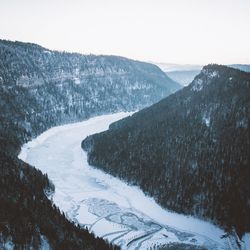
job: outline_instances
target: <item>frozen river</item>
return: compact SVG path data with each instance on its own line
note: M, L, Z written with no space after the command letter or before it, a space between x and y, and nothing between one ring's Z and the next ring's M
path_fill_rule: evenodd
M204 246L209 249L226 249L224 240L219 237L225 232L217 227L207 222L183 215L170 212L162 208L151 198L147 196L137 187L128 185L124 182L90 166L87 161L87 155L81 148L81 141L88 135L106 130L111 123L124 117L129 115L129 113L115 113L117 114L99 116L82 122L55 127L48 130L28 143L23 145L19 158L46 173L55 186L55 192L52 198L54 203L66 214L68 218L82 225L86 226L97 235L106 239L119 245L124 249L147 249L154 246L166 244L170 242L184 243Z

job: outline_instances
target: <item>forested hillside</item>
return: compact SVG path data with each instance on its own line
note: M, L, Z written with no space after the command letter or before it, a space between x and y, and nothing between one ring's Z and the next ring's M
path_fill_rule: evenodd
M0 134L0 138L4 139L5 135L14 130L18 129L19 133L10 143L18 148L24 137L35 135L54 125L75 121L99 114L107 113L124 110L128 111L142 108L155 102L177 90L181 86L171 80L155 65L131 60L125 58L112 56L97 56L91 55L87 56L79 54L53 51L48 50L38 45L18 42L12 42L0 40L0 107L1 111L0 116L1 121Z
M39 45L33 44L0 40L0 158L0 183L1 187L0 204L0 248L10 245L16 249L26 249L30 247L37 249L41 248L42 244L46 244L54 249L107 249L112 247L101 239L97 239L87 231L79 228L70 223L48 199L44 190L53 191L53 184L40 172L17 159L17 155L23 143L52 126L85 119L95 115L123 110L129 111L142 108L156 101L178 89L179 85L171 80L157 67L151 64L130 60L122 57L85 55L47 50Z
M250 74L229 67L217 65L208 65L203 68L201 72L190 85L150 107L142 110L129 117L110 125L109 130L86 138L82 143L83 149L87 151L89 163L127 181L132 184L138 185L147 193L152 196L164 207L181 213L190 214L211 220L229 230L234 226L240 235L244 232L250 230L250 206L249 202L250 194L250 158L250 131L249 127L250 117Z
M76 225L72 222L69 222L56 206L47 198L46 194L50 194L54 189L53 184L49 182L48 177L44 175L39 171L6 154L1 151L0 156L1 167L0 168L0 199L1 203L0 210L0 249L56 249L60 250L65 249L113 249L120 249L108 243Z

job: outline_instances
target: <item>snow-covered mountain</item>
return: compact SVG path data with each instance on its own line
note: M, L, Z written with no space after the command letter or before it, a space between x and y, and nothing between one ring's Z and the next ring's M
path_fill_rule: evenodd
M249 187L250 179L249 163L250 159L250 74L245 72L224 66L216 65L209 65L204 67L199 75L195 77L194 81L188 86L148 108L142 110L129 117L110 125L109 130L89 137L82 142L82 148L88 152L89 163L98 167L133 184L139 185L144 191L152 196L163 206L172 210L209 219L221 225L229 231L235 227L240 235L250 231L250 208L249 203L250 191Z
M0 91L1 103L0 101L2 129L0 129L0 135L4 136L7 130L12 130L18 127L22 132L19 136L25 136L39 133L51 126L81 119L100 114L118 111L127 111L139 109L155 102L172 93L181 87L181 86L169 78L155 65L114 56L106 56L84 55L79 54L53 51L48 50L38 45L18 42L13 42L0 40Z
M47 239L50 246L54 249L107 249L114 248L101 239L97 239L87 231L74 226L65 217L46 197L47 191L53 192L53 184L39 171L17 159L18 151L24 142L53 126L81 120L100 114L123 110L125 111L139 109L157 101L179 89L180 85L171 80L155 65L113 56L100 56L52 51L35 44L8 41L0 40L0 167L0 249L2 244L14 246L18 249L39 249L43 243L43 239Z

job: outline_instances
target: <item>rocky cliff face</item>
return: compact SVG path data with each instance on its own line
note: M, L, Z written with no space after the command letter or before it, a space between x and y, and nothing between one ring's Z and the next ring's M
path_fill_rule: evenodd
M152 196L165 207L184 213L212 219L229 230L235 226L240 234L250 230L249 218L250 214L250 191L249 187L250 179L250 151L250 74L224 66L210 65L203 68L201 72L190 85L150 107L142 110L130 117L117 122L111 125L108 131L88 137L82 144L83 149L87 151L89 163L98 167L133 184L139 185L143 190Z

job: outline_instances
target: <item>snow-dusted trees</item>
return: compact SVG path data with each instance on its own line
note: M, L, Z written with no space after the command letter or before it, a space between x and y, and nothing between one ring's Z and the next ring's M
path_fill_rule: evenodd
M250 130L249 126L250 116L250 74L224 66L210 65L204 68L191 85L170 96L156 104L110 126L108 131L88 137L82 144L83 149L88 151L90 164L95 165L114 175L122 178L133 184L137 184L146 192L151 195L162 205L175 211L211 219L230 230L234 225L240 234L250 229L250 210L249 203L250 191L249 187L250 179L249 163L250 151ZM202 84L198 90L194 88L197 81ZM209 120L209 124L204 121L204 116Z

